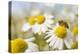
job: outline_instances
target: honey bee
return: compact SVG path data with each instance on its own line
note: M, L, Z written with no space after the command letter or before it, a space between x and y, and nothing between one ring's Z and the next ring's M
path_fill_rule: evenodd
M62 20L61 20L57 22L60 24L58 25L65 26L67 28L69 28L68 24L66 24L68 23Z

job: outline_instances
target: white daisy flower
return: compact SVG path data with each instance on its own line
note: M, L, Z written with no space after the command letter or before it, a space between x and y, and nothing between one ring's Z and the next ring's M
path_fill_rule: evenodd
M34 37L27 39L18 38L10 41L12 42L10 43L11 45L11 50L10 48L11 52L11 53L15 53L28 52L33 52L38 51L38 46L30 41L33 41L34 39Z
M59 23L61 24L56 23L58 24L54 27L52 28L54 29L50 30L46 33L47 35L45 37L46 40L47 38L46 42L49 43L50 48L51 47L53 47L53 49L57 49L62 50L64 46L64 43L69 50L71 47L72 42L73 43L71 36L72 36L72 32L66 28L69 28L65 25L63 24L65 23Z
M45 14L43 15L32 16L28 19L27 23L24 24L22 28L23 31L28 31L29 29L33 29L31 30L35 33L46 32L48 29L48 27L51 27L51 24L54 23L52 19L55 17L49 14Z

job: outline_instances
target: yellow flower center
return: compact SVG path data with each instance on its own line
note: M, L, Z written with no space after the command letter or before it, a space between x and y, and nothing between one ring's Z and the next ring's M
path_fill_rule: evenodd
M44 23L45 19L46 18L42 15L40 15L35 18L35 19L38 24L40 24Z
M40 24L44 23L45 19L46 18L42 15L38 15L40 16L33 16L28 19L28 23L31 25L34 25L36 23Z
M62 39L66 37L67 31L65 27L64 26L60 26L56 28L55 32L56 36Z
M28 48L28 44L22 39L18 38L19 39L11 40L11 44L10 42L11 46L11 53L14 53L23 52Z
M71 46L72 49L74 49L78 47L78 42L76 41L74 42L73 43Z
M31 25L34 25L35 23L35 16L33 16L28 19L28 23Z
M78 27L76 26L74 27L73 27L72 31L74 36L76 36L78 33Z

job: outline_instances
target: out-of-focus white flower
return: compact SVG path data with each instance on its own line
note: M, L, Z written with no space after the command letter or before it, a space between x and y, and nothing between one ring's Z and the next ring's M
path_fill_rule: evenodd
M19 38L12 40L11 41L10 45L11 43L11 53L16 53L25 52L29 52L38 51L38 46L35 44L31 42L34 40L33 36L32 38L26 39L25 40L20 38Z
M47 35L45 36L45 39L47 39L46 42L49 43L49 46L54 48L53 49L59 49L59 50L62 50L64 48L64 44L66 45L66 47L70 49L71 48L71 45L73 43L72 37L71 37L72 36L72 32L65 27L57 24L55 27L54 26L52 30L50 30L46 33ZM47 38L48 38L48 39Z
M32 29L33 32L35 33L46 32L48 29L48 27L52 27L50 26L54 23L53 20L54 16L49 14L45 14L41 15L32 16L28 19L27 23L24 24L22 28L23 31L29 31L27 30Z

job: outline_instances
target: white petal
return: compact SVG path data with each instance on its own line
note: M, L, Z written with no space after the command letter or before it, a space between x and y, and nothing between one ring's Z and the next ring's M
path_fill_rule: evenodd
M61 39L60 38L59 49L63 49L64 43L65 42Z
M57 40L54 45L54 49L59 47L60 40L57 38Z
M41 31L44 32L46 32L48 29L46 25L42 25L41 27Z
M36 33L40 32L41 27L38 25L34 25L32 29L34 33Z
M64 42L68 49L69 48L70 49L71 48L70 44L68 40L64 40Z
M34 47L33 49L32 47L32 52L36 52L39 51L38 47Z
M53 26L51 25L47 23L46 22L46 26L50 28Z
M33 37L29 38L24 40L27 41L29 41L30 42L35 40L35 38Z
M25 53L30 52L32 52L31 49L27 49L25 52Z
M64 38L64 42L67 47L67 48L71 48L71 44L73 43L72 36L72 35L71 31L67 30L67 35L65 39Z
M74 39L70 39L69 41L70 45L72 45L74 41L72 40Z
M50 42L54 37L52 36L47 40L46 41L46 42Z
M54 16L50 15L49 16L50 19L54 18Z
M51 24L55 23L52 21L54 20L46 20L46 23Z
M72 38L72 32L69 30L67 30L67 35L65 39L67 39L67 40Z
M46 34L53 34L54 30L48 30L50 31L46 32Z
M32 52L35 51L33 52L38 51L38 46L35 44L31 42L27 42L28 44L28 50L25 51L30 51Z
M29 30L31 28L29 24L28 25L27 23L22 26L22 31L24 31L24 32Z
M54 16L50 14L45 13L44 15L47 19L50 18L54 18Z
M45 39L52 36L53 35L49 34L45 36L44 39Z
M54 37L49 44L50 48L51 47L55 44L55 42L58 40Z

